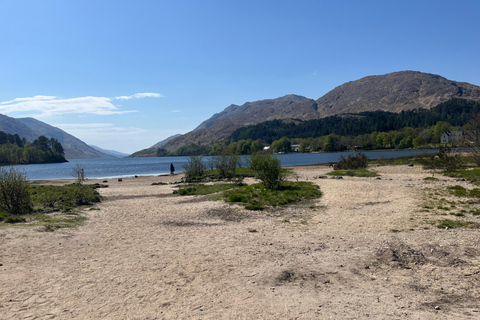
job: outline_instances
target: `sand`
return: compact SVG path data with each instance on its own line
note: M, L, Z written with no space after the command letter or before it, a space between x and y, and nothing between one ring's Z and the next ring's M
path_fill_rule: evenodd
M372 168L380 173L380 179L351 177L342 179L320 178L331 169L321 166L294 168L300 180L312 181L320 186L324 196L308 204L257 212L252 212L201 196L173 196L174 184L151 186L152 182L176 182L181 176L143 177L109 181L109 188L99 189L105 200L96 206L99 210L84 211L89 220L80 227L49 232L17 227L0 230L0 319L480 319L480 230L475 228L439 229L424 221L443 218L421 210L426 188L444 188L450 185L473 186L438 175L439 181L427 182L423 178L433 175L419 167L391 166Z

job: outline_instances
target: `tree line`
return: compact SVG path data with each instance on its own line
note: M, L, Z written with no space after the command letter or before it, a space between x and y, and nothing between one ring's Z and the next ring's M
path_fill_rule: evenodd
M480 104L476 101L461 99L452 99L431 109L418 109L396 113L381 111L366 112L336 116L306 121L299 120L287 123L280 120L269 121L236 130L231 136L218 144L210 145L203 145L191 144L180 148L170 153L161 148L157 150L157 156L180 156L234 154L243 155L251 154L264 149L265 146L270 146L270 152L290 152L292 145L298 145L297 152L336 151L359 149L363 150L420 148L437 145L443 132L452 130L459 126L463 126L476 114L480 113Z
M304 121L299 120L287 123L281 120L274 120L238 129L232 133L228 140L233 141L262 139L269 144L283 137L298 138L304 138L325 136L333 133L342 136L356 136L376 132L387 132L396 130L400 130L407 127L418 128L426 128L432 126L441 121L450 123L453 126L462 126L468 122L475 114L480 112L480 105L477 101L473 101L462 99L452 99L444 103L442 103L431 109L419 109L404 111L397 113L382 111L371 111L352 114L337 115L319 119Z
M67 162L64 155L64 149L60 142L53 138L48 138L42 135L32 142L27 142L24 138L20 138L18 134L13 135L0 131L0 165L32 164L47 163Z

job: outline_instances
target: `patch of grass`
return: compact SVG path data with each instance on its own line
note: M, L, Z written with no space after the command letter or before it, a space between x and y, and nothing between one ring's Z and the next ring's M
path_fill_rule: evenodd
M253 210L260 210L266 207L284 206L297 203L303 200L311 199L320 197L321 193L317 185L307 182L283 182L278 189L265 189L262 184L241 187L225 192L225 198L227 202L237 203L245 205L246 209Z
M150 185L167 185L167 183L163 182L154 182Z
M440 179L433 177L425 177L424 180L427 181L437 181Z
M219 184L207 185L201 184L189 185L185 187L175 191L174 190L174 194L185 195L204 195L216 193L221 192L238 187L238 185L229 183L226 184Z
M201 184L197 185L191 185L174 192L180 195L198 195L219 194L226 202L239 204L244 206L248 210L263 210L268 207L284 206L297 203L301 201L321 197L321 192L318 186L310 182L284 182L276 189L266 189L261 183L252 185L225 184L205 185Z
M5 221L5 223L15 224L16 223L21 223L26 222L26 219L24 217L11 215L11 216L6 217L4 221Z
M450 172L444 174L450 177L461 178L462 178L467 180L477 185L480 185L480 168L476 167L478 168L469 168L457 170Z
M0 213L0 223L17 223L28 222L28 225L35 226L49 226L47 231L53 231L59 228L68 228L77 226L83 223L87 218L74 213L76 208L92 204L101 201L101 197L96 189L100 187L104 187L104 185L85 185L73 184L62 186L30 184L29 189L33 205L33 213L20 216L16 216L5 213Z
M255 171L250 168L245 168L241 167L243 168L236 168L235 171L234 178L236 178L255 177ZM204 173L203 177L199 177L203 179L207 178L217 180L221 178L220 173L218 169L212 169L214 170L209 170Z
M39 213L34 215L36 221L36 225L44 226L44 231L50 232L62 228L71 228L79 226L83 224L87 219L87 218L81 215L75 214L59 213L47 214L43 214Z
M442 220L438 221L437 228L455 228L466 227L471 225L475 223L470 221L464 221L454 220L444 219L446 220Z
M358 169L354 170L338 170L327 173L327 175L336 176L347 176L366 177L375 177L379 176L377 172L366 170L368 169Z
M74 208L79 206L92 204L101 201L101 196L95 189L98 187L94 185L87 185L72 184L63 186L41 185L30 185L30 194L31 194L35 212L51 212L57 210L69 211Z

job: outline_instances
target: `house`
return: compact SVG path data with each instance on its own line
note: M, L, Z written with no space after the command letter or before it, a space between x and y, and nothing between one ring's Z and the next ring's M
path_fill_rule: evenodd
M299 152L300 144L293 144L295 145L291 145L291 152Z
M452 144L459 143L462 139L462 138L465 134L465 133L461 127L458 127L456 131L449 131L444 132L441 136L441 143L454 143Z

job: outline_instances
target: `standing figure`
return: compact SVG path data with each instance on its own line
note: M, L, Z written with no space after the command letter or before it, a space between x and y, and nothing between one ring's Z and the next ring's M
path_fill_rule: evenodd
M171 175L173 175L175 170L175 168L173 164L171 162L170 167Z

